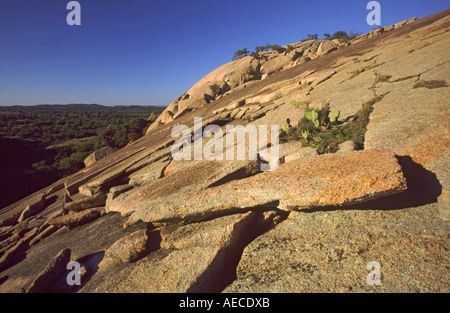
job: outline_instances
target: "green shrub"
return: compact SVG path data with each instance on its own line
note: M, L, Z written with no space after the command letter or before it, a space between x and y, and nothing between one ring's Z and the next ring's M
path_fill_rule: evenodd
M231 90L231 88L225 81L221 88L221 94L223 94Z
M231 90L231 88L225 81L224 83L221 87L217 84L210 85L209 87L212 93L212 95L211 96L215 98Z
M275 50L281 46L277 45L266 44L265 46L259 46L255 47L255 50L258 52L262 52L271 50Z
M275 44L276 45L272 45L269 47L273 50L277 51L278 53L282 53L286 51L286 49Z
M288 136L292 133L293 129L292 125L290 124L290 120L288 117L286 120L287 125L282 124L282 129L287 136Z
M253 52L249 55L252 56L254 58L259 60L261 58L258 52Z
M338 31L334 33L332 37L332 39L339 39L347 37L349 35L344 31Z
M433 89L438 88L447 87L447 85L446 81L442 80L433 80L427 81L423 80L420 80L416 81L413 87L414 89L421 88Z
M317 40L318 38L318 34L307 34L307 40Z
M259 46L255 47L255 49L257 53L266 51L270 49L270 45L268 44L264 46Z
M246 56L250 53L247 48L245 48L241 50L238 50L234 53L233 60L238 59L242 57Z
M60 171L65 170L69 170L80 169L84 167L84 159L91 153L87 152L74 152L68 157L62 159L57 162L53 165L53 168Z
M357 149L364 149L365 135L369 121L369 117L373 109L373 105L377 102L381 100L384 96L378 96L363 104L361 108L352 118L349 122L345 122L339 121L340 112L337 109L331 112L328 104L321 105L316 109L306 108L305 115L299 122L297 126L289 130L283 125L283 130L280 136L280 141L300 140L303 146L308 146L313 147L317 150L319 154L326 153L335 153L338 149L339 144L350 140L356 143Z
M375 84L377 84L379 82L385 82L389 81L389 79L393 76L387 75L383 75L377 72L374 73L376 78L375 79Z
M32 169L36 171L40 171L42 173L47 172L51 172L53 170L51 166L47 165L47 162L44 160L42 160L33 164L32 165Z
M250 65L246 70L246 74L254 76L256 75L256 71L254 67Z
M212 93L212 97L216 98L219 95L220 91L220 86L217 84L212 84L214 85L210 85L209 87Z
M345 42L347 42L352 39L356 38L362 35L362 32L358 32L352 31L348 34L344 31L336 31L331 38L326 38L329 39L341 39ZM328 34L323 34L326 35Z
M360 70L356 70L349 73L350 74L351 74L350 78L348 79L351 79L359 75L363 72L364 72L364 69Z

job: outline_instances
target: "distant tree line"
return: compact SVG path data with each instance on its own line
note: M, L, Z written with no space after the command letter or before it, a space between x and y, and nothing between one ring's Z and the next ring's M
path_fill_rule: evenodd
M343 39L344 42L360 36L363 34L360 32L351 31L348 33L344 31L338 31L331 35L329 33L325 33L323 34L324 38L322 38L328 40L337 39ZM308 34L306 38L302 41L311 40L317 40L319 35L317 34Z
M54 182L59 179L75 172L84 167L84 159L93 152L105 146L121 148L144 135L149 125L154 121L164 108L155 107L123 106L118 107L84 106L56 106L0 107L0 163L0 179L8 182L8 191L0 200L0 208Z
M233 57L233 60L249 55L251 55L255 57L261 52L272 50L274 50L280 53L282 53L286 51L286 49L276 44L273 45L269 44L265 44L267 45L259 46L255 47L255 51L253 52L250 51L246 48L239 50L236 51Z
M287 48L281 47L278 45L265 44L267 45L259 46L255 47L255 51L253 52L249 51L248 48L241 49L236 51L233 56L233 60L234 60L250 55L256 58L258 57L259 53L266 51L273 50L282 53L286 52L288 53L292 50L292 46L288 45ZM324 39L330 40L335 39L341 39L346 42L361 35L361 33L352 31L348 34L347 32L343 31L338 31L331 35L328 33L323 33ZM306 38L301 41L312 40L317 40L319 36L318 34L308 34Z

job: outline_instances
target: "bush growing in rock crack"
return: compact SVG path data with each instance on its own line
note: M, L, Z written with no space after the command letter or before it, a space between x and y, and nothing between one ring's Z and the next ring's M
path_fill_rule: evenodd
M362 150L364 147L365 134L369 120L369 116L373 109L373 105L377 102L381 100L384 96L378 96L363 104L360 110L348 121L339 121L340 111L336 109L331 112L329 104L321 104L315 109L311 108L307 102L301 102L308 105L306 105L304 117L299 121L297 126L294 127L290 125L290 119L287 120L287 126L282 125L282 131L280 135L280 141L283 142L294 140L300 140L303 146L307 146L314 147L319 154L337 152L339 148L339 144L350 140L354 142L358 150Z
M222 86L221 86L217 84L210 85L209 87L212 93L211 97L215 98L218 96L222 95L227 92L231 90L230 86L225 82L224 82Z

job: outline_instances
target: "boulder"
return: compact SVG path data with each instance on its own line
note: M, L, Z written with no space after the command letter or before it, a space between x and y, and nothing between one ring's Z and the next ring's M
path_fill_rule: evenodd
M178 118L191 111L191 109L187 108L182 109L184 110L180 110L175 114L174 114L173 118L174 120Z
M294 66L296 66L306 63L306 62L312 60L307 56L302 56L295 60L295 61L293 65Z
M109 213L109 203L119 196L119 195L128 191L132 189L135 186L126 184L124 185L122 185L111 188L107 196L107 199L105 205L105 213Z
M130 190L133 188L133 185L126 184L122 185L113 187L109 190L107 201L110 201L114 199L121 194Z
M47 197L52 194L64 188L64 183L59 183L51 187L47 190L45 194L46 196Z
M115 148L107 146L108 147L104 147L94 152L87 157L84 161L84 163L86 167L106 157L107 156L112 154L117 151L117 148Z
M169 157L162 159L155 162L135 172L129 176L129 185L136 186L154 182L162 177L164 169L168 166L169 162Z
M416 21L417 19L417 17L415 17L395 24L394 27L396 29L400 28L406 25Z
M45 207L46 201L46 194L44 193L45 194L41 194L40 199L36 202L26 207L22 212L17 221L19 223L23 221L29 217L37 214L42 211Z
M43 239L49 236L58 230L58 227L54 225L47 225L49 226L44 229L35 237L29 242L29 246L31 246L38 243L39 242Z
M38 228L33 228L33 229L24 234L23 237L17 235L13 235L11 239L12 239L12 244L0 250L3 252L0 258L0 272L1 272L15 264L22 254L29 246L29 241L36 235Z
M71 202L67 203L65 203L64 208L66 210L76 212L92 208L98 207L105 206L107 197L107 195L103 194L94 194L96 195L81 198Z
M242 119L242 118L246 113L248 109L249 108L240 108L238 113L234 116L234 119Z
M118 259L125 263L129 263L134 262L145 253L147 247L147 243L148 237L145 230L139 230L120 239L113 244L105 253L105 258L111 258Z
M321 42L318 48L317 53L319 55L323 55L327 53L331 50L336 48L337 45L332 41L328 40L325 40Z
M385 26L384 29L385 33L386 32L393 30L395 27L395 25L388 25L390 26Z
M235 118L240 111L241 109L239 108L237 108L233 110L230 115L230 119L235 119Z
M231 111L244 105L247 102L244 100L240 101L236 101L225 107L225 110L230 111Z
M162 123L165 124L166 124L172 121L173 119L174 113L173 113L170 111L166 110L158 117L157 121Z
M338 154L352 152L356 150L356 146L355 142L354 142L350 140L342 143L338 145L338 150L337 152Z
M105 213L105 208L96 208L94 209L90 209L71 214L66 215L53 218L49 222L50 225L55 225L58 227L68 226L66 227L72 228L91 222L101 216Z
M261 67L261 73L266 74L270 74L277 71L281 70L287 66L291 62L292 58L288 56L282 55L279 56L274 58L264 63Z
M28 289L28 293L42 293L49 292L52 288L55 283L65 274L67 265L70 261L71 255L71 250L66 248L60 251L54 258L45 268L33 281Z
M6 227L11 226L16 224L22 212L20 211L17 212L11 215L4 217L0 219L0 227Z
M334 39L330 41L333 41L331 42L338 46L339 44L340 46L341 42L339 39Z
M42 218L36 219L37 218L33 219L30 219L16 225L13 232L14 234L18 234L19 236L23 236L23 234L29 231L34 228L40 228L46 221L46 219L40 219Z
M195 220L213 217L228 212L234 212L256 207L269 207L289 211L335 206L344 208L348 205L357 204L402 192L407 188L405 179L398 161L393 153L374 150L366 150L340 155L322 155L302 161L286 163L278 167L276 171L265 172L218 186L198 191L179 193L175 196L153 199L148 197L141 199L134 198L133 204L123 198L114 205L124 206L126 201L127 210L134 211L129 219L136 221L141 220L148 222L167 222L185 220Z

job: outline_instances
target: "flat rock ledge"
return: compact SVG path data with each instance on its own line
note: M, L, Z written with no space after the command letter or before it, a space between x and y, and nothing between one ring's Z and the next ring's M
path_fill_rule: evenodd
M302 210L327 207L343 207L369 201L399 193L407 189L406 180L396 157L393 153L385 151L365 150L336 155L323 155L305 160L300 160L283 164L275 171L265 172L218 186L191 192L176 192L164 198L154 199L141 197L139 201L131 203L124 198L119 197L110 203L110 211L122 212L124 205L129 212L133 211L129 221L140 221L156 223L167 223L183 221L198 221L227 213L244 211L253 208L261 207L265 209L277 208L285 211Z

